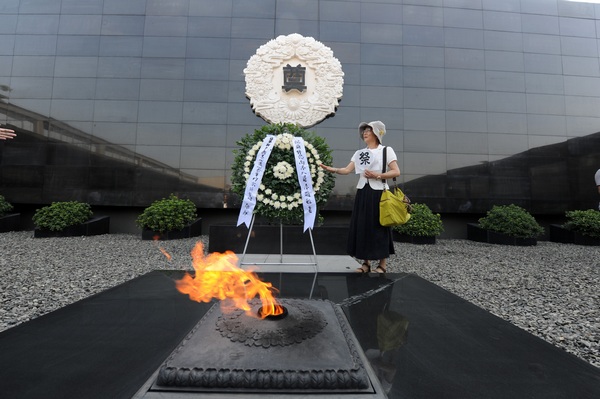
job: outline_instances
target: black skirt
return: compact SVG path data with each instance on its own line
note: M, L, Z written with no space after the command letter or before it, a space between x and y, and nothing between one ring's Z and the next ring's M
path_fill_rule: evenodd
M379 203L381 195L383 191L379 190L373 190L367 183L362 189L358 189L356 193L349 231L347 247L347 253L356 258L364 260L378 260L388 258L390 254L395 254L394 250L391 227L387 227L381 226L379 222Z

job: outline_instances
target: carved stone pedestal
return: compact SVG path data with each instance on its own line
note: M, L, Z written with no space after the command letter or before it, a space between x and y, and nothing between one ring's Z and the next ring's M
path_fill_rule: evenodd
M267 398L275 397L282 398L297 395L315 395L319 397L370 398L386 398L384 393L361 349L341 309L328 300L284 299L279 303L286 308L288 313L286 317L274 320L256 318L256 314L261 305L259 300L252 301L252 316L240 310L225 314L221 312L218 303L209 311L140 391L137 397L147 399L189 398L198 397L230 397L234 394L245 398L259 394Z

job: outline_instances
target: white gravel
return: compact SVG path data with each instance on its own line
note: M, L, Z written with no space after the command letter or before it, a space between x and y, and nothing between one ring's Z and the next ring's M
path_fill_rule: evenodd
M573 354L600 368L600 247L590 247L541 241L534 247L519 247L495 245L462 240L444 239L433 245L418 245L395 243L397 253L388 260L388 271L414 273ZM32 231L0 233L0 332L7 329L112 287L153 270L162 269L190 270L190 251L199 240L207 244L208 236L160 242L161 246L173 257L169 262L153 241L142 241L139 235L115 234L87 237L55 238L33 238Z

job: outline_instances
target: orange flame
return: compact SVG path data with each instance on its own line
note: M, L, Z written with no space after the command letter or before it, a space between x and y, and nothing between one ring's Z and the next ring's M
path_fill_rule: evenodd
M260 316L262 318L283 313L283 309L274 298L273 293L278 291L270 283L261 281L255 273L241 269L237 265L237 257L231 250L224 253L211 253L205 256L202 243L198 242L191 253L195 276L186 273L181 280L176 280L176 287L179 292L189 295L190 299L199 302L209 302L214 298L221 300L221 306L224 311L236 309L243 309L248 315L259 317L256 313L252 311L249 301L259 295L262 305Z

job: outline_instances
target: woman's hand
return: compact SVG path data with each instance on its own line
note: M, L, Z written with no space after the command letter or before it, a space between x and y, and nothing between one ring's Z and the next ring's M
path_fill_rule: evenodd
M338 168L333 168L333 167L322 164L320 164L320 167L325 170L331 173L336 173L337 169Z
M12 138L16 137L16 134L14 132L14 130L2 128L0 128L0 140L12 139Z
M366 178L371 179L380 179L381 177L381 172L376 172L369 170L365 170L364 175Z

